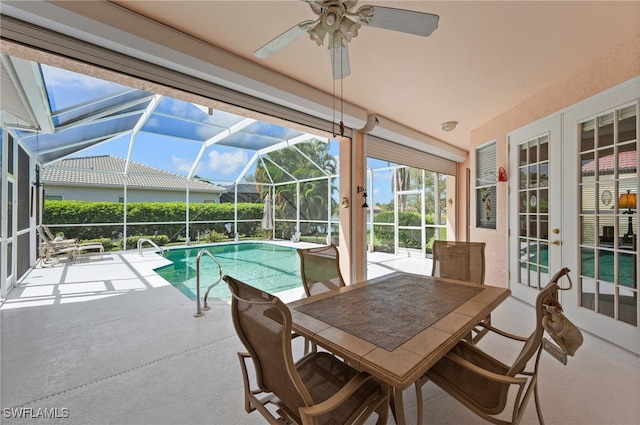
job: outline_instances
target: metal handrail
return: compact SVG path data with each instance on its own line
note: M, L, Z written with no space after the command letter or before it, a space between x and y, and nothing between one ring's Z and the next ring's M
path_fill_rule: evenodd
M145 241L149 243L157 249L161 251L161 252L164 257L165 251L165 250L159 246L154 242L150 239L146 238L142 238L138 240L137 244L138 254L143 257L142 246Z
M205 249L201 249L197 255L196 264L196 285L197 307L197 311L194 315L194 317L199 317L204 314L201 310L209 310L210 308L207 303L207 300L210 290L221 281L223 276L223 272L221 263L217 260L213 254ZM208 287L205 293L204 300L204 305L205 306L201 307L200 295L200 261L203 254L207 254L219 267L219 276L217 281L216 281Z

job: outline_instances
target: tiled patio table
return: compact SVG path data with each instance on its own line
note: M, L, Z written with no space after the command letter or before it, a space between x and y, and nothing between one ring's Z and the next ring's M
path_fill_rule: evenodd
M428 276L398 272L302 299L288 304L292 312L293 330L355 366L392 386L392 409L398 424L405 424L402 391L410 386L505 299L509 296L510 290L502 288Z

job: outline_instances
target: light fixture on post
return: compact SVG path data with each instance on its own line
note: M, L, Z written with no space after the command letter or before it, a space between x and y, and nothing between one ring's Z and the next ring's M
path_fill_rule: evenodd
M622 214L629 214L628 223L628 229L627 233L622 238L631 238L633 235L633 223L632 214L636 213L634 211L637 207L637 194L631 193L628 189L626 194L620 194L618 205L619 209L627 209L627 211L623 211Z
M363 193L363 201L362 208L368 208L366 188L362 186L357 186L357 193Z

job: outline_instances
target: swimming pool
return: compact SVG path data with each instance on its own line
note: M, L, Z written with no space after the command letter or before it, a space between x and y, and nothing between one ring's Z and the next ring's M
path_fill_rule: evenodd
M165 256L173 263L154 270L192 300L196 300L196 262L199 251L206 248L222 265L223 273L271 293L277 292L302 286L299 259L296 249L269 243L236 243L167 250ZM219 275L218 266L206 255L202 255L200 262L201 274L200 279L202 297L210 284L217 280ZM209 293L209 298L227 298L231 296L226 282L222 281L217 285Z

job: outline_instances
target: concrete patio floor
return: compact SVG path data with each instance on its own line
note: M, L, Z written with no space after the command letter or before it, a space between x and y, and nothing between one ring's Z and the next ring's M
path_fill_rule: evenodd
M246 415L243 407L241 373L235 352L244 351L234 332L227 303L216 299L203 317L194 318L195 304L152 271L166 259L151 253L140 256L136 251L106 253L101 261L97 255L71 265L63 261L52 267L33 269L18 287L12 290L0 308L1 354L0 422L4 424L149 424L263 424L267 422L256 412ZM547 424L594 425L640 423L640 359L585 333L585 343L565 367L548 355L543 355L539 381L543 410ZM424 389L425 424L479 424L484 423L429 382ZM516 333L527 334L532 330L533 314L532 308L510 298L493 313L492 320L495 325ZM368 258L369 277L399 270L430 273L430 260L373 253ZM487 337L480 343L483 347L502 354L513 354L513 348L493 337ZM415 422L416 404L413 389L409 388L404 396L409 423ZM537 424L535 408L531 400L523 424ZM282 294L283 299L290 300L303 295L301 289ZM14 417L54 415L58 418Z

